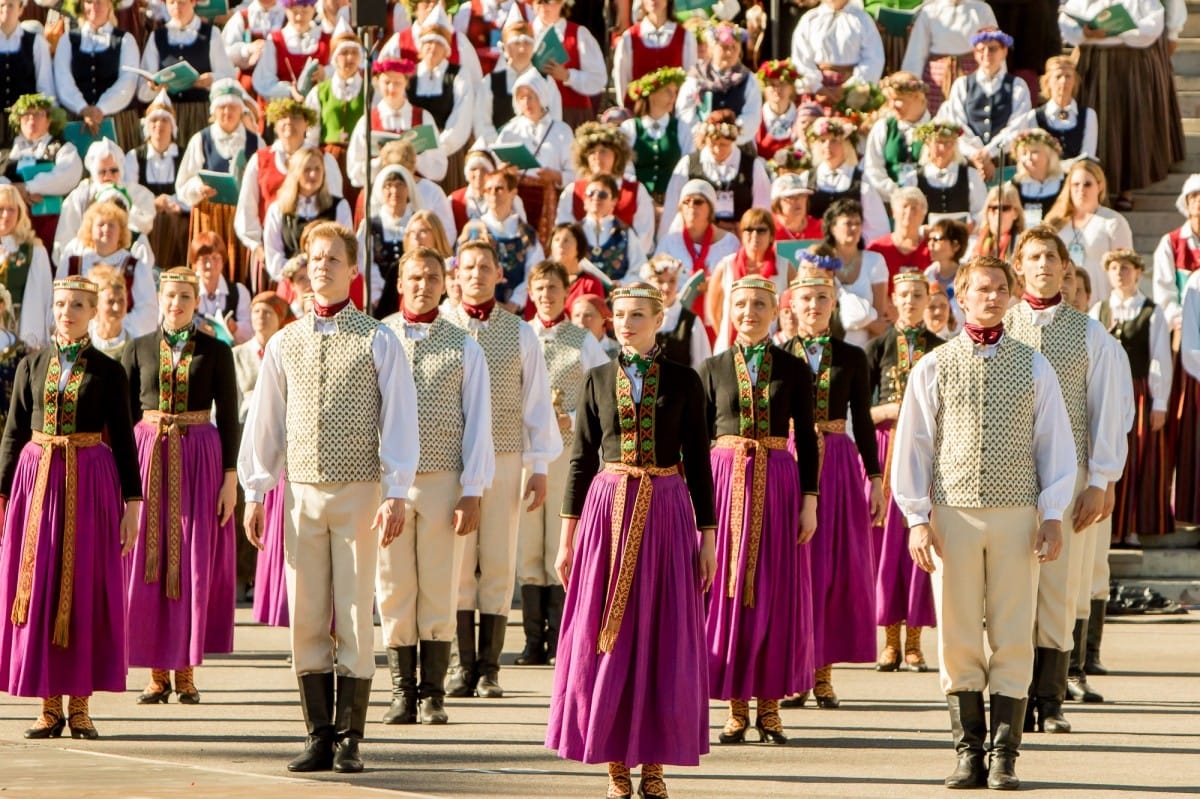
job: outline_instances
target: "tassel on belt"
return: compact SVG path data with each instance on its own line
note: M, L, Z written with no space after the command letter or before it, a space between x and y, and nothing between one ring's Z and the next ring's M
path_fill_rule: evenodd
M679 473L678 467L638 466L610 462L604 464L604 471L624 476L616 488L611 520L611 535L609 568L608 601L603 615L598 644L598 653L609 653L613 651L626 608L635 572L654 487L648 478L674 475ZM626 543L622 553L620 542L627 496L628 481L632 479L639 479Z
M52 644L65 648L69 645L69 628L72 604L75 560L75 541L77 508L77 453L79 449L100 445L102 441L101 433L75 433L67 435L51 435L35 430L32 434L32 442L41 446L42 450L37 469L32 500L28 511L24 542L21 555L18 586L10 618L16 626L27 622L34 578L34 569L45 497L48 486L50 467L54 450L63 449L65 461L65 502L62 559L58 606L55 621Z
M819 463L818 476L823 468L825 453L825 435L835 433L845 434L847 426L845 419L817 422L814 426L817 433Z
M727 597L734 598L738 571L737 567L740 553L744 528L744 508L747 491L745 471L748 460L754 459L749 490L751 506L751 514L742 606L750 608L755 607L755 579L762 532L768 459L766 455L768 450L787 450L788 439L784 437L768 437L756 440L735 435L724 435L717 438L715 447L733 449L734 456L730 497L730 524L731 538L727 587Z
M160 444L165 437L167 444L167 496L168 510L166 595L173 600L181 597L182 500L182 438L190 425L210 424L210 411L192 411L176 414L148 410L143 412L142 421L157 427L157 439L151 453L146 509L147 529L144 581L149 584L160 580L161 498L163 471Z

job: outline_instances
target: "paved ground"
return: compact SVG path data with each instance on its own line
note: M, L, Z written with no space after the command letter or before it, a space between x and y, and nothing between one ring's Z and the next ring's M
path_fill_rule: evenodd
M92 705L103 740L26 742L20 734L36 714L36 702L0 695L0 797L83 797L99 799L208 799L237 796L258 799L368 799L373 796L482 797L603 797L605 782L600 769L559 760L542 746L551 669L506 667L501 676L507 695L501 700L451 700L451 724L443 727L385 727L377 723L387 701L385 669L379 671L364 754L369 771L354 778L290 779L283 766L298 750L303 731L293 675L284 661L287 632L250 625L246 610L239 610L236 654L213 660L196 674L204 698L199 706L139 706L133 701L147 674L131 672L127 694L99 696ZM717 745L699 768L667 771L673 797L946 797L940 781L953 765L946 718L935 674L877 674L866 666L836 668L834 682L843 700L841 709L784 711L791 742L787 747ZM1186 796L1200 792L1200 614L1166 621L1112 623L1105 632L1104 660L1115 672L1092 683L1113 701L1103 705L1068 706L1073 735L1028 735L1017 769L1027 788L1054 797ZM714 742L725 712L716 704L711 715ZM508 649L520 649L520 629L514 616Z

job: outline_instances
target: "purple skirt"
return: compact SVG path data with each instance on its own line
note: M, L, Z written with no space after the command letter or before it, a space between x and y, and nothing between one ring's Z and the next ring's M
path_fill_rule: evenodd
M889 500L884 526L874 528L880 547L876 552L875 597L876 624L883 626L904 622L911 627L937 626L930 575L915 564L908 550L908 529L901 510L893 500ZM880 461L885 463L894 424L889 421L878 426L876 433ZM870 488L868 480L867 485L868 497Z
M742 605L752 500L749 494L739 499L744 503L745 528L739 554L731 553L731 490L735 452L729 448L715 448L711 454L718 525L716 540L717 575L708 599L706 630L709 660L709 697L720 700L760 698L777 699L813 688L812 606L809 546L797 545L800 504L799 475L794 457L787 451L769 450L766 483L768 487L755 578L755 605L751 608ZM736 557L738 576L733 599L727 592L730 557ZM746 463L746 484L750 485L754 458Z
M286 479L281 479L277 486L268 492L264 500L264 528L262 536L263 549L258 553L254 586L253 617L254 621L276 627L289 627L288 599L285 575L285 558L283 537L285 496L287 489Z
M608 589L612 509L617 486L627 477L602 471L593 479L576 532L574 557L564 610L546 742L560 757L587 763L615 761L693 766L709 751L707 659L704 648L702 595L697 564L699 544L691 500L683 479L677 475L652 478L653 493L638 560L623 620L612 653L597 653ZM623 537L627 534L639 480L628 481Z
M126 685L126 615L119 526L123 511L122 493L112 453L104 444L78 450L78 471L75 542L75 563L68 647L64 648L52 643L58 606L65 505L65 460L61 450L53 453L35 557L34 575L27 622L17 627L10 620L18 585L21 555L24 547L26 521L32 499L42 447L28 442L19 456L4 521L4 535L0 553L0 589L4 593L0 623L0 690L15 696L43 698L60 695L87 697L98 691L124 692Z
M863 489L866 477L855 443L847 434L829 432L825 437L825 455L821 473L817 528L811 543L814 634L814 662L818 667L841 662L874 662L876 638L874 603L874 571L870 546L871 526L869 503Z
M181 591L178 600L166 596L167 556L167 440L158 441L157 427L141 421L134 427L144 492L148 487L151 454L155 446L160 447L164 476L159 509L144 503L139 537L128 563L129 619L129 665L174 671L201 664L205 654L232 652L236 585L236 536L233 517L224 525L218 525L217 507L223 475L221 445L218 430L210 424L190 426L182 440L182 489ZM160 574L158 582L146 583L144 577L146 557L146 522L148 513L161 513Z

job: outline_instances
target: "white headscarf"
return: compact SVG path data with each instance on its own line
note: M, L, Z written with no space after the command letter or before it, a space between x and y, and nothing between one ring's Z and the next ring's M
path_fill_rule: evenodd
M551 103L550 88L545 78L535 69L529 69L514 81L512 92L514 113L520 115L516 100L517 90L525 86L533 89L544 111L549 112Z
M1189 175L1186 180L1176 201L1176 208L1183 216L1188 217L1187 200L1188 196L1195 193L1200 193L1200 173Z

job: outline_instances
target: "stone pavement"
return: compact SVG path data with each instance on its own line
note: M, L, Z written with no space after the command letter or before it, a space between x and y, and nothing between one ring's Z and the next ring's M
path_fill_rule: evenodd
M286 663L287 631L252 626L247 610L240 609L235 655L213 658L196 672L203 704L139 706L134 701L148 674L132 671L125 695L101 694L92 703L100 741L25 741L20 734L36 715L38 702L0 695L0 797L116 799L366 799L384 797L604 797L604 769L560 760L542 746L552 669L506 667L501 676L507 695L501 700L449 700L449 726L384 727L378 723L388 700L387 669L380 668L363 752L369 771L359 776L289 777L283 765L299 751L303 731L294 678ZM946 715L935 674L878 674L868 666L836 667L833 681L843 701L839 710L784 710L790 745L723 747L715 743L725 710L714 703L711 715L713 750L699 768L667 770L672 797L947 797L941 781L953 766ZM1106 629L1103 660L1115 673L1092 682L1112 702L1102 705L1067 704L1066 713L1076 729L1071 735L1027 735L1017 769L1026 788L1050 797L1164 797L1200 795L1200 616L1113 622ZM522 647L518 613L509 628L509 652ZM932 630L924 637L931 662L936 649Z

